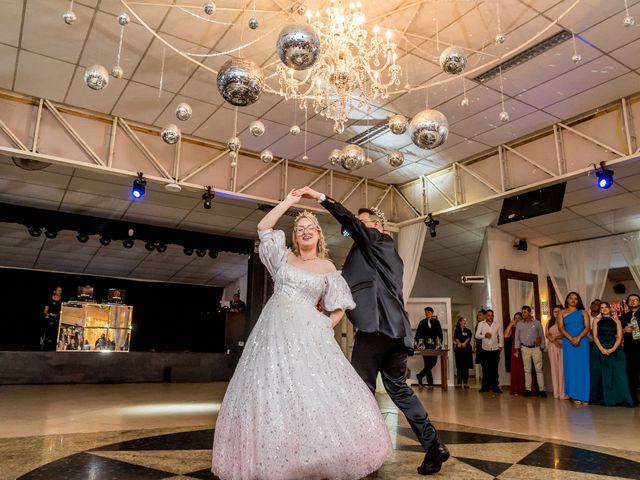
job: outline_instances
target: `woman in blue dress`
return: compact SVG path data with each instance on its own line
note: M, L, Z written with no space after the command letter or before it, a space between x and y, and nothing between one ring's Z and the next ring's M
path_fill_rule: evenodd
M590 331L590 319L585 310L583 302L578 292L570 292L567 296L565 302L565 309L560 312L557 319L558 327L563 336L563 360L565 387L565 393L573 400L576 405L588 405L590 394L590 349L589 342L587 337Z

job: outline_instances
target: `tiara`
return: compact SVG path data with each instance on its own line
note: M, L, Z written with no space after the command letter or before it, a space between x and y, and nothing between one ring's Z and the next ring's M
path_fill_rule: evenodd
M319 222L316 216L311 212L307 210L301 210L294 219L294 223L296 223L302 218L308 218L312 219L315 223L319 225Z
M385 215L383 211L374 206L373 206L369 209L380 219L383 226L385 224L387 220Z

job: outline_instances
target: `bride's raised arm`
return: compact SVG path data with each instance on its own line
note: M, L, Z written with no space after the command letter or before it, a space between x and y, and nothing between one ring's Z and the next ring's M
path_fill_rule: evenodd
M258 232L266 231L272 229L280 218L293 205L299 202L301 198L301 194L294 194L295 190L291 190L285 199L268 212L258 224L257 227Z

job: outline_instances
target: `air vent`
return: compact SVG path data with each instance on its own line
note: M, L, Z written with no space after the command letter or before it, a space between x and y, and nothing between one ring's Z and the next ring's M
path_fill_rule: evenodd
M572 33L566 30L562 31L538 43L485 72L471 79L481 83L486 82L498 76L502 70L502 74L515 67L523 64L542 54L551 49L572 38Z
M384 120L346 141L346 143L354 144L360 146L365 144L386 133L388 128L388 124L387 120Z

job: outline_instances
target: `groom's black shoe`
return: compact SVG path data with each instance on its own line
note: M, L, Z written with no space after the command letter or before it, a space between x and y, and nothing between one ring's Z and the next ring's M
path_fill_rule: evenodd
M437 439L436 442L430 447L425 456L421 465L416 469L420 475L431 475L440 471L442 464L448 460L450 456L450 452L446 446Z
M424 375L422 376L418 374L416 377L417 377L418 382L421 387L423 387L425 386L423 382Z

